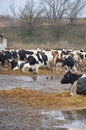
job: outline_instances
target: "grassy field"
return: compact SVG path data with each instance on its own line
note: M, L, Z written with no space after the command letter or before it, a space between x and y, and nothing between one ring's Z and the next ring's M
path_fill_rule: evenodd
M7 18L7 22L5 19L0 19L0 33L4 35L8 38L8 47L19 48L35 48L39 47L44 48L75 48L73 49L80 48L85 48L86 50L86 21L84 18L82 21L75 23L77 24L71 25L66 23L57 25L53 27L49 25L45 25L35 26L33 30L32 31L32 36L29 32L29 31L28 27L24 26L21 26L18 21L11 19L12 20L8 19Z

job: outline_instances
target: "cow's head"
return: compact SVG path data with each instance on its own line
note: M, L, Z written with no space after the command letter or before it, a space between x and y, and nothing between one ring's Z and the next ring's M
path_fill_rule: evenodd
M71 78L72 72L70 71L68 71L64 76L61 81L62 84L66 84L71 83Z
M62 58L62 67L63 67L69 63L68 58L69 60L69 55L64 55Z
M59 51L53 51L52 53L54 60L55 65L57 62L61 62L62 60L62 58L63 54L61 50L57 50Z

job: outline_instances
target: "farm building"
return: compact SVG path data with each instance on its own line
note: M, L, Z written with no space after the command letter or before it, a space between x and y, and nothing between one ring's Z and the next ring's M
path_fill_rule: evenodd
M7 38L5 37L1 34L0 35L0 50L5 50L3 49L7 48Z

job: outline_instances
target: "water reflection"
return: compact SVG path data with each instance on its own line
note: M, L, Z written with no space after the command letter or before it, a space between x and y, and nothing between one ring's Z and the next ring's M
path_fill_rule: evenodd
M76 111L56 111L58 110L44 111L42 109L41 113L43 118L42 119L42 125L46 127L47 125L47 127L60 128L58 129L63 128L64 130L64 128L68 130L86 130L86 110Z
M30 76L25 76L11 75L0 75L0 90L5 90L12 89L18 87L24 88L28 89L39 90L47 92L55 92L62 89L62 90L67 89L69 89L69 85L62 85L60 82L60 78L58 77L54 77L54 79L52 80L48 80L47 81L46 76L38 76L38 81L33 81L32 77Z
M12 130L13 127L14 129L17 130L16 128L20 128L18 130L22 129L20 130L86 130L86 108L85 110L75 111L68 111L52 110L45 110L37 109L30 107L26 106L22 106L15 104L10 104L10 102L8 102L8 107L6 107L7 105L2 102L4 101L0 102L0 103L4 105L0 105L0 130L4 130L7 129Z

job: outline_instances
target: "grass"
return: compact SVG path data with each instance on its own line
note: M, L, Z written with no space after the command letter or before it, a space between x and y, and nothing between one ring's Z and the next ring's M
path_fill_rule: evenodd
M49 25L40 25L35 27L32 31L32 36L29 32L29 31L28 27L23 26L19 25L16 24L15 26L11 25L7 26L0 26L0 33L8 37L8 47L12 46L13 47L37 47L56 48L64 48L62 47L69 48L85 48L86 46L86 24L83 20L83 23L78 23L74 25L66 24L60 24L53 27Z

